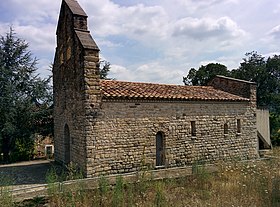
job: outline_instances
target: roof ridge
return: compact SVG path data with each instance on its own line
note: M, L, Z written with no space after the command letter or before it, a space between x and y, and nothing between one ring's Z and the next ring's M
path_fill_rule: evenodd
M144 82L131 81L121 80L114 80L102 79L99 81L106 81L111 82L109 81L113 82L128 83L143 84L152 85L156 85L171 86L186 87L200 87L211 88L209 87L213 88L213 86L202 86L186 85L172 84L164 83L160 83Z
M217 75L215 76L221 78L225 79L232 80L240 82L252 84L256 85L256 82L249 81L241 79L234 78L221 75Z

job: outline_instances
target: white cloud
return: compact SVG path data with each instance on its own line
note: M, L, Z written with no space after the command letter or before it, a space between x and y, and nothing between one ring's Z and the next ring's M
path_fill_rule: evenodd
M98 45L99 47L102 46L100 47L105 46L111 48L121 47L123 45L120 43L115 43L109 40L98 38L97 37L96 42L98 42Z
M111 65L111 70L110 68L109 76L110 78L114 78L117 80L129 80L137 82L145 82L164 83L168 83L172 84L173 83L182 84L182 78L186 71L182 70L170 70L170 68L162 65L157 62L152 62L150 63L144 64L139 66L134 70L128 69L122 66L118 65Z
M274 8L273 13L277 14L280 13L280 3Z
M240 55L232 56L221 56L216 58L218 59L209 60L205 60L201 61L198 67L200 67L201 65L205 65L204 66L210 63L219 63L225 65L228 69L229 70L235 69L239 67L241 62L244 55L245 54L238 54Z
M177 5L175 6L179 9L183 9L186 13L191 14L197 16L212 9L216 10L220 9L224 7L230 6L233 4L238 4L240 0L222 0L224 1L218 0L172 0L174 1L169 1L171 5Z
M241 37L245 35L245 31L241 30L234 21L233 21L228 17L222 17L216 20L211 19L207 18L201 19L193 18L189 18L189 17L180 20L176 22L174 27L173 36L187 36L194 39L200 40L212 38L220 38L224 39L229 38L236 38Z
M115 35L123 35L127 37L137 39L141 41L147 37L164 37L165 33L164 27L166 27L166 19L168 18L163 8L159 6L144 6L143 4L139 4L132 6L126 7L122 7L109 1L101 1L97 1L83 2L86 6L87 14L93 14L89 16L89 22L93 32L98 36L103 37Z
M32 24L42 22L40 23L45 23L46 19L53 22L57 19L59 12L58 14L59 9L60 1L58 0L50 2L49 0L42 0L34 2L34 0L9 0L10 4L9 9L13 12L14 18L15 19L21 22L26 25L27 24Z
M267 54L263 54L264 57L268 58L269 57L273 57L274 55L278 55L279 57L280 53L280 49L277 53L277 51L268 53Z
M118 52L114 54L119 58L113 57L118 62L110 61L113 64L125 66L129 70L134 71L137 69L137 65L146 63L136 63L132 67L131 64L125 64L126 60L121 60L122 57L129 57L125 54L131 49L125 47L135 46L136 42L141 42L141 45L157 52L163 59L160 63L161 67L156 68L166 68L170 69L174 64L178 64L177 68L181 70L192 61L202 56L202 52L213 53L211 52L231 50L235 47L242 45L247 34L231 18L226 16L218 18L203 18L183 17L174 19L167 7L162 5L152 6L146 6L143 4L137 4L132 6L124 7L107 0L101 3L97 0L88 2L83 1L87 14L89 14L89 24L92 25L92 35L98 39L97 43L106 57L110 58L102 48L103 45ZM160 61L158 60L152 60L152 51L149 58L149 53L145 54L145 59L147 65L150 62ZM150 74L143 77L148 81L154 81ZM131 40L136 41L133 45L130 44ZM151 71L156 70L154 66ZM129 77L133 77L132 73ZM133 54L128 55L133 57ZM173 4L169 2L169 5Z
M12 27L12 24L3 22L0 22L0 33L3 37L8 31L9 33L9 29L11 25Z
M114 64L110 66L110 70L108 76L110 78L112 78L118 80L130 80L134 79L134 76L131 71L124 67L119 65L114 65Z
M112 64L109 75L119 80L146 81L172 83L182 83L182 75L186 75L188 69L192 67L199 67L201 63L216 61L226 65L230 68L236 67L246 52L256 50L261 53L270 53L279 50L278 45L280 29L279 22L275 16L278 11L279 4L273 0L261 0L256 3L251 0L246 1L234 0L226 0L222 1L216 0L136 0L127 2L120 0L96 0L92 1L78 0L82 7L88 15L89 28L93 37L100 48L103 56ZM30 43L30 48L36 57L40 58L40 67L45 68L53 59L56 38L55 31L60 8L61 0L54 1L44 0L37 1L31 0L12 0L0 2L0 9L1 13L0 31L2 35L9 30L9 25L13 24L16 34ZM273 11L264 16L259 11Z
M274 29L273 27L269 33L269 35L273 36L271 37L275 39L280 39L280 25L277 25L279 26L275 26Z
M135 72L135 74L137 74L136 78L141 81L150 80L151 82L162 83L160 82L169 83L177 83L181 82L182 77L185 71L177 70L173 68L167 67L169 66L164 66L158 62L152 62L150 63L149 63L139 66Z
M54 49L55 41L55 37L53 34L55 33L55 29L54 25L48 24L43 25L42 27L38 27L31 25L24 26L17 23L13 26L18 36L26 40L26 41L31 43L30 48L34 51L38 52L39 51L53 52L55 48Z

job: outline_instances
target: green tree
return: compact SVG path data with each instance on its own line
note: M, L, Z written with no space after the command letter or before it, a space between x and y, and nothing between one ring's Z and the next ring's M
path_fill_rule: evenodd
M100 78L103 79L111 79L107 77L110 70L110 62L109 62L105 60L101 60L99 63Z
M253 51L254 52L246 53L245 56L246 56L240 64L240 68L231 71L231 76L235 78L249 81L254 82L257 84L257 105L260 106L265 106L267 102L267 95L266 93L269 86L268 85L269 79L269 75L266 69L266 61L264 56L258 54L257 52Z
M207 85L209 81L215 77L217 75L223 75L227 76L229 75L229 71L228 71L226 66L218 63L210 63L205 66L200 66L198 70L191 68L187 76L182 78L185 85Z
M10 30L5 36L0 36L0 154L3 153L3 158L5 162L14 161L18 159L23 160L31 158L33 152L34 144L33 140L34 134L39 132L51 133L52 128L47 132L45 131L45 127L41 127L46 124L52 126L52 111L50 107L52 98L51 92L49 84L50 79L41 79L36 72L37 59L32 57L31 53L28 49L28 45L25 41L15 37L12 27Z
M280 114L274 113L276 112L271 112L270 115L270 122L271 136L271 140L273 145L276 146L280 146Z
M230 75L236 78L256 82L257 86L257 106L260 108L264 107L269 109L270 113L270 120L271 140L274 145L280 145L280 83L280 56L276 55L266 58L254 51L246 54L246 56L238 69L232 71Z
M244 58L242 64L241 62L239 68L231 71L231 76L235 78L256 82L257 86L257 103L258 107L268 107L271 112L275 112L280 114L280 108L279 104L280 98L280 56L275 55L271 57L266 58L254 51L246 54L246 58Z
M280 55L275 55L273 56L268 58L267 60L266 67L268 75L269 78L267 83L266 83L268 88L267 89L268 98L267 105L269 105L271 111L275 112L280 115L280 70Z

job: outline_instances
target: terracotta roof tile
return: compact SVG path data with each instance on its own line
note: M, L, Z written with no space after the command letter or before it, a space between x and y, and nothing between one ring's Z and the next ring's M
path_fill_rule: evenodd
M211 86L187 86L177 85L157 84L149 83L133 82L129 82L109 80L101 80L101 88L103 95L104 99L147 99L154 100L152 99L179 100L195 100L218 101L249 101L249 99L245 98L235 95L219 90L215 89Z

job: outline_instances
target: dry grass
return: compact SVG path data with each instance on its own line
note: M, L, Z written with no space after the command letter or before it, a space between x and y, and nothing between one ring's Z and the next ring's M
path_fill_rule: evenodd
M219 169L218 173L210 174L202 167L196 167L198 173L194 175L176 179L168 179L157 181L150 180L149 178L142 178L138 183L127 184L119 177L115 186L110 186L104 177L100 178L99 185L99 189L91 190L85 190L85 188L77 183L77 186L70 189L66 189L61 193L56 192L55 189L50 189L50 195L46 202L51 206L72 206L79 207L102 206L118 206L141 206L145 207L154 206L178 206L205 207L209 206L218 207L230 206L231 207L280 207L280 148L274 148L274 158L269 160L241 162L219 163Z
M280 206L280 149L274 149L274 159L259 161L220 163L218 173L212 174L208 173L203 167L197 167L198 174L178 179L167 179L159 181L146 180L144 179L137 183L130 184L126 184L120 179L117 185L113 187L107 186L105 179L101 180L100 184L100 189L88 191L75 190L70 192L66 192L58 196L49 198L51 206L131 206L190 206L203 207L207 206L224 207L224 206L253 207L275 207Z

